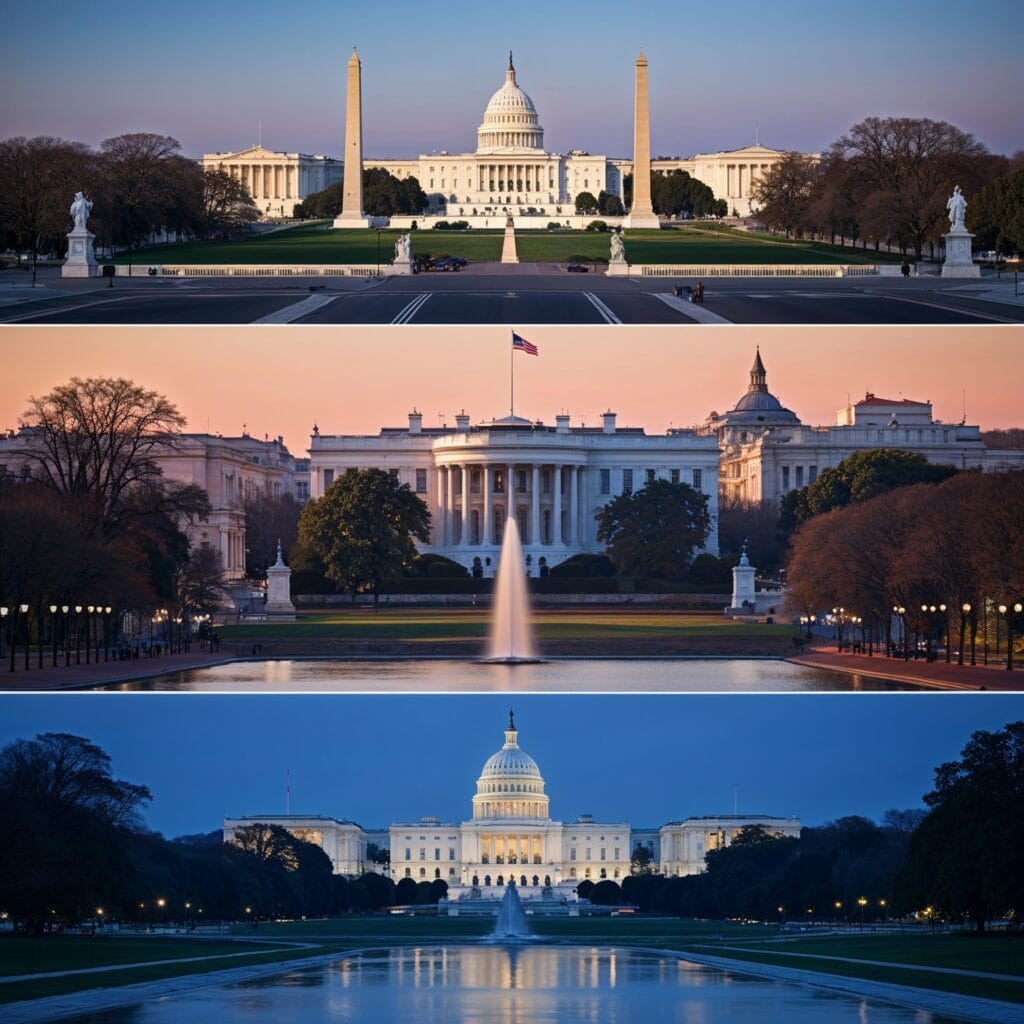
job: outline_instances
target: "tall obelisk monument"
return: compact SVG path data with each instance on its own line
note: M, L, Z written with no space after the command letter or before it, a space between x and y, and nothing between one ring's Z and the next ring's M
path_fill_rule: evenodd
M358 53L354 50L347 67L347 89L343 181L343 204L341 213L334 221L334 227L368 227L370 222L363 210L363 195L362 180L363 164L362 141L361 78L361 64Z
M634 153L633 158L633 189L632 204L624 225L631 228L659 228L659 220L653 210L650 185L651 166L648 73L648 63L642 48L635 65Z

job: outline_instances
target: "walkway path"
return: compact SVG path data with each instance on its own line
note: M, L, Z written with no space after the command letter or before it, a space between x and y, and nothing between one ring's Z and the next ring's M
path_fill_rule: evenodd
M977 666L958 665L955 660L948 664L944 661L931 662L886 658L883 653L870 657L865 654L837 653L834 648L814 648L787 659L793 663L815 668L822 668L871 677L888 679L941 689L960 690L1024 690L1024 668L1007 672L1002 664L981 665L979 653Z
M189 669L206 667L234 660L235 652L232 648L215 653L197 651L129 661L101 661L88 664L52 667L48 654L44 650L44 668L37 668L36 652L32 651L30 659L31 668L26 672L20 651L14 672L8 671L7 662L0 666L0 691L51 690L85 688L152 677Z
M954 975L1015 982L1024 984L1024 975L1006 974L966 969L874 960L869 959L800 952L782 952L774 948L770 948L770 944L754 948L717 945L702 948L726 949L731 951L785 957L791 957L840 962L930 973Z

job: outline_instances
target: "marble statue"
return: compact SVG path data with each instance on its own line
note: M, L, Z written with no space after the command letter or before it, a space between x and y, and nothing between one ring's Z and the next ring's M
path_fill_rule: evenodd
M407 233L400 236L395 243L395 248L394 263L410 263L412 259L411 235Z
M83 232L87 230L86 224L93 206L93 203L86 198L82 191L77 191L70 208L70 213L74 221L74 232L82 231Z
M615 263L625 263L624 241L621 232L613 232L610 241L610 262Z
M949 217L952 231L961 231L965 230L965 224L964 222L967 204L959 185L956 185L953 192L946 205L949 212Z

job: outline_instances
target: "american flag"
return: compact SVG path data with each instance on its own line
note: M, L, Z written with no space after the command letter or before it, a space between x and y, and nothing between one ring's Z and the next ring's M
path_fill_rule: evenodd
M512 346L514 350L519 350L529 355L538 356L539 352L537 346L524 338L513 332L512 337Z

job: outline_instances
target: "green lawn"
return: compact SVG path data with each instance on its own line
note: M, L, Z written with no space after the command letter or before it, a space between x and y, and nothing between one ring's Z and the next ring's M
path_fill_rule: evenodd
M303 615L294 623L278 624L255 623L220 627L220 634L226 640L248 640L258 638L291 638L399 640L481 639L489 633L489 611L485 609L460 611L438 610L413 611L382 609L376 612L359 610ZM717 615L660 612L656 613L548 612L534 612L533 621L539 640L592 639L655 639L688 636L761 637L790 636L794 627L784 624L751 624L729 620Z
M330 229L325 222L231 241L192 242L155 246L137 251L131 258L134 265L169 263L216 264L323 264L340 263L377 264L378 242L376 230ZM687 228L657 231L626 231L626 258L632 263L680 263L803 264L876 262L882 257L818 243L801 242L725 229L715 231ZM610 243L608 234L570 231L519 231L516 238L520 261L565 262L576 256L591 260L608 258ZM499 260L502 242L502 231L446 231L424 230L413 234L414 253L462 256L473 262ZM390 263L399 230L380 231L380 261ZM125 265L129 258L122 254L112 261Z

